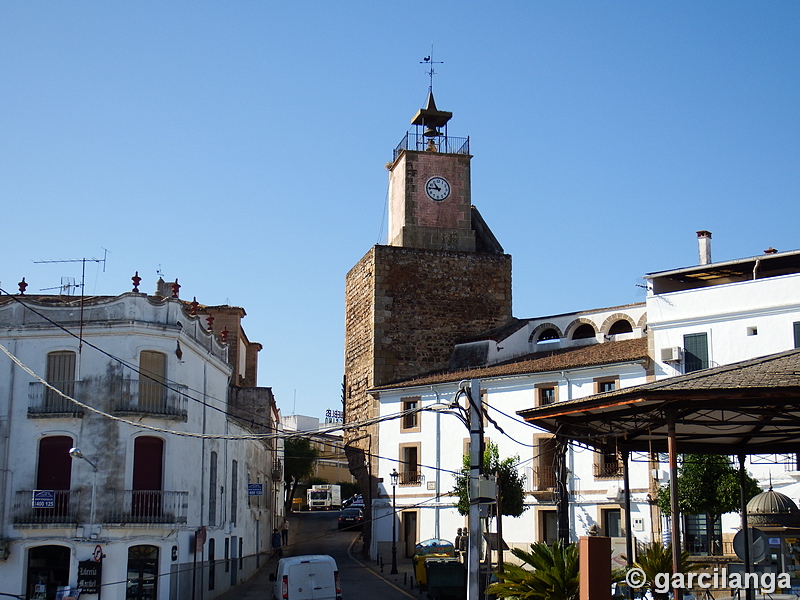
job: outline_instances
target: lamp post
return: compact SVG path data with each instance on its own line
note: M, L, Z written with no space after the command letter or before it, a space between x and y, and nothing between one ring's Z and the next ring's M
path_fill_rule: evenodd
M399 478L399 474L394 468L390 476L393 490L392 495L392 506L393 510L392 517L392 564L390 574L398 574L396 554L397 554L396 541L396 488Z
M97 465L83 455L80 449L76 447L72 447L69 451L70 457L75 460L80 459L85 460L93 469L93 479L90 512L90 530L89 535L91 536L95 523L97 474Z

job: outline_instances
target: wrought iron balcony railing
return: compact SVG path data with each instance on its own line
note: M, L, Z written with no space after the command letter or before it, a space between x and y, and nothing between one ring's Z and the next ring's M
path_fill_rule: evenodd
M189 388L185 385L170 384L166 386L152 380L146 379L140 380L122 379L115 384L112 392L115 398L115 412L120 413L143 414L155 416L174 418L186 418L188 401L187 392Z
M79 490L17 490L15 496L15 500L12 519L16 525L31 525L40 526L44 525L77 524L81 495Z
M30 382L29 393L28 415L34 417L59 416L79 417L83 415L83 409L76 404L39 382ZM59 382L50 382L50 384L68 396L78 399L77 396L82 395L83 382L77 381L61 381Z
M424 481L424 477L421 472L417 471L405 471L399 473L399 477L398 481L399 485L405 485L409 486L414 485L421 485Z
M188 503L188 492L181 491L135 490L107 490L110 508L103 518L103 522L109 524L183 524L187 523Z
M603 462L594 464L594 478L617 478L622 476L622 465L618 462Z
M556 488L556 478L555 471L552 469L537 467L533 471L533 491L542 490L551 490Z

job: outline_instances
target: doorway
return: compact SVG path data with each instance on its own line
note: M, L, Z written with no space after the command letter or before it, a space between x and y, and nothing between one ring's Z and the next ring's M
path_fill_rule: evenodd
M126 600L157 600L158 569L159 547L146 545L131 546L128 551Z
M417 538L417 511L403 511L401 514L401 544L404 557L410 557L414 555L418 541Z
M65 586L69 584L70 560L71 553L70 548L63 546L48 545L35 547L28 549L28 564L26 588L26 598L33 600L55 600L59 586Z

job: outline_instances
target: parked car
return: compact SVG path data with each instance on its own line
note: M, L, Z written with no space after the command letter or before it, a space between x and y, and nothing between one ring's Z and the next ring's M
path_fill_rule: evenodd
M342 510L338 518L338 530L347 529L360 529L363 522L363 513L362 509L353 507L351 507Z
M334 559L328 555L301 555L279 559L275 574L269 574L270 581L274 583L272 600L342 600L342 593L339 575L338 567Z

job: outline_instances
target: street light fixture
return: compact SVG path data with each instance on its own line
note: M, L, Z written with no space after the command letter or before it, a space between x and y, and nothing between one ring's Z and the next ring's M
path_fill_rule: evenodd
M392 506L393 510L392 517L392 564L390 574L394 575L398 574L396 554L397 554L396 539L396 488L399 478L399 474L394 468L390 476L393 490L392 497Z
M75 446L69 449L69 456L74 460L82 459L88 463L93 469L92 495L91 499L90 516L90 527L94 527L95 522L96 502L97 472L97 465L82 454L81 450Z

